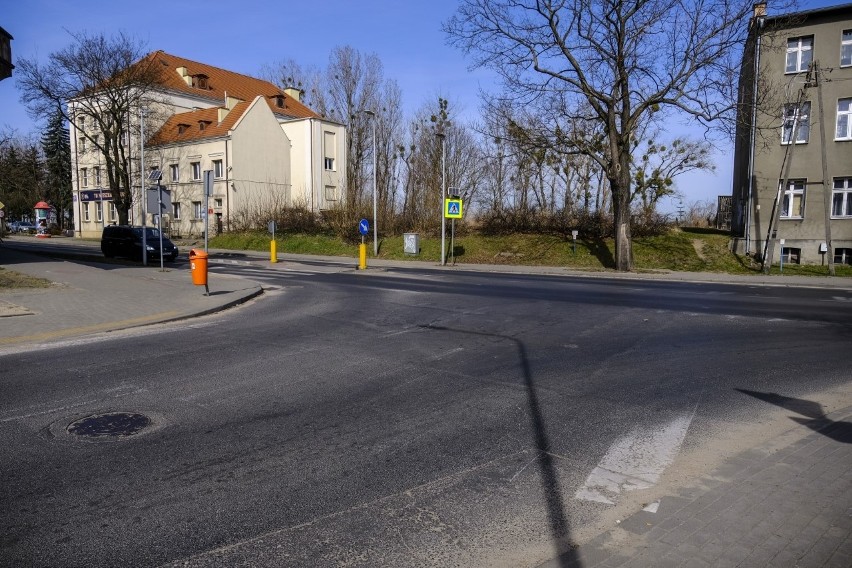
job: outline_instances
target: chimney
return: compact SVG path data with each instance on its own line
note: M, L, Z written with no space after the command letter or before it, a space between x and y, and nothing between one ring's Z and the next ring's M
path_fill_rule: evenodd
M753 5L753 18L760 18L766 16L766 7L767 5L765 1L761 1L763 2L758 2Z
M176 70L179 75L184 81L188 86L192 86L192 77L188 75L188 70L185 66L180 66Z
M295 101L300 102L301 90L295 87L288 87L284 89L284 93L294 99Z

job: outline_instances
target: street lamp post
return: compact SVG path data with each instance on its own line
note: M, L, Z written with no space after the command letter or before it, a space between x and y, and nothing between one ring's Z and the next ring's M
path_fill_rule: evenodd
M441 158L442 180L440 205L441 209L440 213L441 221L441 266L445 266L445 235L446 231L445 229L446 221L444 213L444 209L446 196L446 181L445 158L445 133L441 131L435 134L441 139Z
M377 118L375 112L371 110L362 110L363 113L371 117L372 121L372 150L373 162L372 166L373 170L373 219L374 255L376 258L378 254L377 235L377 173L376 166L377 162L376 147L376 122Z

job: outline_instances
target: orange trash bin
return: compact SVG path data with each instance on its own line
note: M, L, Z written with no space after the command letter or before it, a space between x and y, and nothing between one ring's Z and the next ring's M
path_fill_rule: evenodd
M206 251L195 249L191 249L189 255L193 284L207 286L208 282L208 255Z

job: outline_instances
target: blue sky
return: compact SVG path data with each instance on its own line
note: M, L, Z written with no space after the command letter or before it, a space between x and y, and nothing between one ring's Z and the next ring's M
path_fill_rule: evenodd
M469 115L477 114L479 89L495 89L493 73L483 70L470 71L462 53L448 46L440 25L455 12L457 0L325 0L321 3L244 0L238 2L162 0L131 2L124 0L2 0L5 5L0 14L0 25L15 38L12 43L13 59L36 57L44 62L50 53L66 47L72 41L65 30L107 33L122 30L143 40L150 51L161 49L172 54L250 75L258 75L262 66L291 58L306 67L324 68L333 47L349 45L364 54L374 53L383 61L386 77L395 79L401 87L406 108L409 112L441 95ZM685 194L684 201L715 200L717 195L730 194L732 149L722 147L716 155L717 173L692 173L677 179L677 188ZM0 129L9 126L22 135L38 131L21 104L13 78L0 82ZM829 0L807 0L801 3L803 10L843 3ZM663 207L671 211L676 205L670 202Z

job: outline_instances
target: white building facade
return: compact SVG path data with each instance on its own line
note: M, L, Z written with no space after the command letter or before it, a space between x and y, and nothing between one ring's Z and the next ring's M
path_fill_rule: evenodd
M335 207L345 196L345 126L325 119L300 103L298 90L282 90L268 82L160 52L151 53L164 67L162 85L146 110L144 155L138 140L129 142L136 171L131 173L133 197L130 224L156 226L159 221L172 237L196 237L248 226L259 214L288 206L303 206L314 212ZM100 154L81 134L86 125L83 117L72 125L72 146L75 230L78 237L98 238L106 224L119 222ZM142 200L142 187L151 188L157 185L148 179L152 170L160 171L160 185L167 190L170 204L161 217ZM206 171L212 172L213 183L210 195L205 195L203 181ZM138 125L141 114L130 118Z

